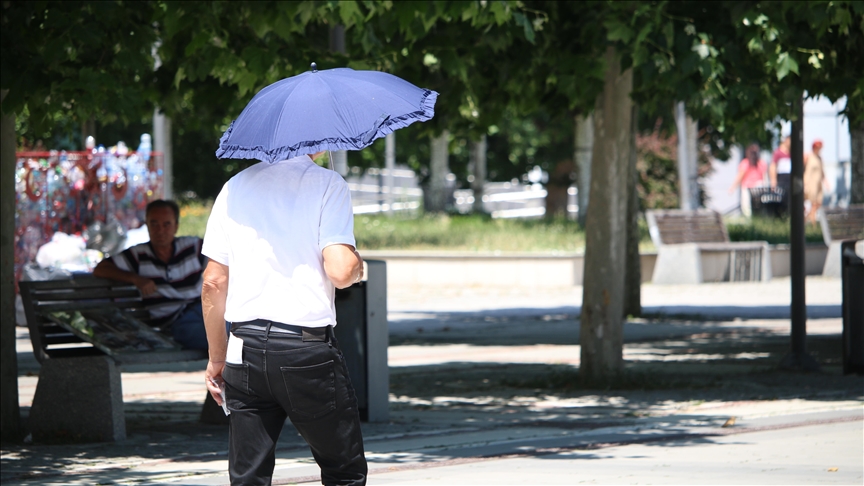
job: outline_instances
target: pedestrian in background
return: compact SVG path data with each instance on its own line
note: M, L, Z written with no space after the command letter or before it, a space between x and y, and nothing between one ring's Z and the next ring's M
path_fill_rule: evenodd
M363 273L362 260L355 248L352 207L348 185L337 172L319 167L307 154L272 163L260 162L234 176L223 187L212 208L205 235L203 253L211 259L204 273L202 300L211 356L204 378L217 404L226 399L229 411L229 472L232 485L270 485L274 474L276 442L288 417L310 447L325 485L364 485L368 473L360 427L358 402L332 326L336 325L335 288L345 288L361 280ZM231 333L226 337L225 320L231 322Z
M803 179L805 204L808 205L806 219L811 223L815 225L818 211L821 207L823 199L823 188L827 190L827 182L824 175L823 163L820 155L823 145L822 141L817 139L813 143L811 152L805 155L804 160L804 170Z
M769 169L770 184L772 188L781 188L785 197L788 197L791 186L791 137L787 135L783 138L778 147L773 154L771 163Z
M742 214L748 218L752 216L751 197L749 189L764 186L766 170L766 163L760 159L760 149L758 144L752 144L745 150L745 157L739 164L738 173L735 180L728 190L730 194L734 192L736 188L740 187L740 206Z

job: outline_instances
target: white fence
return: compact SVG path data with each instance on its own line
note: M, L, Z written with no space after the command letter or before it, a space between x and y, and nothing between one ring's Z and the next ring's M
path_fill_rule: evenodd
M351 193L355 214L363 214L389 212L417 212L422 205L424 191L420 188L415 172L402 166L393 171L393 185L392 192L385 182L388 175L388 169L371 168L362 173L359 169L352 170L347 179ZM484 210L494 218L535 218L544 216L547 192L541 184L527 184L516 181L509 182L487 182L484 187L483 202ZM470 213L474 202L474 195L472 189L455 189L453 193L453 208L460 213ZM569 217L575 219L578 212L577 187L569 187L567 211ZM447 179L455 181L455 176Z

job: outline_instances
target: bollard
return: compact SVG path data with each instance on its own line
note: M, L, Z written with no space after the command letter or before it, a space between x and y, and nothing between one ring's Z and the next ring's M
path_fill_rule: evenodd
M861 298L864 293L864 240L852 241L844 241L841 246L842 299L843 330L842 334L843 352L843 374L855 373L864 375L864 302Z
M361 420L372 422L385 422L389 420L389 370L387 362L387 350L389 343L386 300L386 261L366 260L366 280L357 283L345 289L337 289L335 301L337 325L334 329L336 337L340 345L357 398Z

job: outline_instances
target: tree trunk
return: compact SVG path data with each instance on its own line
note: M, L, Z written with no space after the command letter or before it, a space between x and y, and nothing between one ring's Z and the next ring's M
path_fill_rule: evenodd
M88 137L93 136L95 141L96 135L96 127L95 120L91 118L87 120L82 121L81 126L81 150L84 150L86 147L86 142Z
M344 55L346 53L345 30L345 26L336 24L329 28L329 49L334 52ZM331 155L330 168L344 177L347 176L349 170L347 156L347 151L341 150L339 151L332 151Z
M395 187L394 183L395 159L396 148L395 137L395 133L391 133L385 136L385 167L387 172L385 178L385 187L387 187L387 195L386 199L387 205L387 213L392 215L394 211L393 206L396 201L394 194Z
M851 142L851 175L850 186L851 190L850 199L850 204L864 204L864 118L862 120L854 124L850 121L849 127Z
M173 161L172 124L170 119L156 107L153 117L153 143L154 151L162 153L163 168L163 194L161 197L165 199L174 199L173 188L174 179L173 176Z
M623 314L626 266L628 190L631 143L632 102L629 95L632 89L632 69L620 72L620 58L613 47L608 47L604 56L606 65L604 90L596 102L594 117L595 140L592 155L590 200L586 222L586 245L580 339L581 349L580 378L587 383L607 383L623 371Z
M15 211L15 151L16 143L14 114L0 114L0 229L0 306L0 440L13 442L20 439L20 422L16 341L14 257ZM3 89L0 100L9 92Z
M449 173L449 131L445 130L440 136L431 139L431 148L430 173L424 192L424 208L426 212L435 213L446 211L448 204L447 176Z
M578 115L575 117L574 156L577 176L578 200L578 221L584 228L589 201L591 177L591 156L593 148L594 138L594 126L593 115L590 113L586 115Z
M638 225L639 207L639 201L637 189L639 175L636 168L637 160L636 141L638 108L634 105L632 111L631 123L629 164L627 182L628 187L627 216L627 249L625 283L624 312L622 317L641 315L641 260L639 252L639 242L640 238Z
M569 197L568 191L572 181L571 176L575 169L574 163L570 160L562 160L556 164L549 177L546 187L547 193L545 211L545 217L550 218L563 216L567 217L567 209Z
M679 208L689 210L698 209L700 205L699 198L697 160L698 156L697 149L698 124L686 113L684 103L678 102L675 108L675 114L678 139L678 154Z
M485 212L482 198L484 193L484 188L487 175L487 159L486 155L488 147L487 142L487 136L484 134L479 141L472 142L471 154L472 177L471 186L474 199L472 209L474 213L481 213Z

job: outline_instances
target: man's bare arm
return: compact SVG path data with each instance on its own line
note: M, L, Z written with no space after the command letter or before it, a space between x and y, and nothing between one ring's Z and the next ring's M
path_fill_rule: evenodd
M97 264L93 271L93 275L97 277L110 279L130 283L136 286L145 297L156 293L158 289L154 281L148 278L143 277L135 273L122 270L110 259L104 259Z
M209 391L218 404L222 402L220 390L217 384L221 378L225 364L227 349L227 333L224 315L227 301L229 267L214 261L210 259L203 273L202 296L202 309L208 342L209 360L205 374L205 381Z
M362 279L363 275L363 261L359 254L353 246L344 244L336 244L328 246L323 250L324 266L325 272L336 287L341 289L348 287Z

